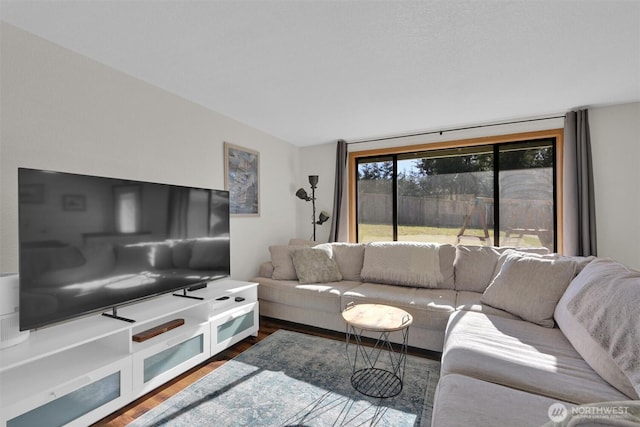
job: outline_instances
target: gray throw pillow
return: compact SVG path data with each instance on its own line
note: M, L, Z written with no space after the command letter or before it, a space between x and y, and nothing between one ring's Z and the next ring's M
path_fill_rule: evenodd
M325 248L318 247L306 248L297 249L292 252L292 259L300 284L321 283L327 283L342 280L342 276L335 261L331 256L331 252Z
M576 263L569 260L546 259L513 253L507 256L499 272L484 292L481 298L481 303L509 312L525 320L547 327L554 327L553 315L557 304L576 273Z

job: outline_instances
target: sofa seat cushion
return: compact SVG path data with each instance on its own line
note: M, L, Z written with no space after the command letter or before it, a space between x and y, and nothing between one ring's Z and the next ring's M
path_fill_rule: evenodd
M549 407L556 403L563 403L567 409L575 406L569 403L519 390L515 390L505 386L457 374L449 374L440 377L435 396L432 427L485 426L516 426L520 427L533 426L539 427L549 421Z
M401 286L385 285L373 283L364 283L359 286L349 290L343 295L343 307L351 301L357 304L366 303L376 303L394 306L404 309L413 316L413 326L426 329L443 330L446 326L449 315L455 310L456 291L445 289L437 289L415 288Z
M628 398L600 377L583 359L576 351L558 328L546 328L524 321L466 311L460 311L451 316L447 327L442 359L442 373L456 373L500 384L517 389L578 404L612 400L624 400Z
M458 291L456 302L456 310L461 310L477 312L493 315L496 315L512 319L520 319L519 317L506 311L495 308L481 303L482 293L466 291Z
M277 280L263 277L257 279L259 284L258 289L258 299L276 302L281 304L322 311L336 313L340 313L342 309L341 300L341 296L347 291L360 285L360 282L348 281L343 281L326 283L302 284L297 281L288 280Z

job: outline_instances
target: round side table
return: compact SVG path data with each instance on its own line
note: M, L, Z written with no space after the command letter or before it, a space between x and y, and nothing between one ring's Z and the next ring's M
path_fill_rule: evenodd
M407 351L408 333L413 320L409 313L399 308L380 304L357 304L349 303L341 314L347 324L346 339L346 346L347 356L352 369L351 383L355 389L366 396L378 398L387 398L397 396L402 390ZM363 335L365 331L372 332L378 337L373 346L363 344ZM390 332L400 331L402 335L402 343L394 346L389 339Z

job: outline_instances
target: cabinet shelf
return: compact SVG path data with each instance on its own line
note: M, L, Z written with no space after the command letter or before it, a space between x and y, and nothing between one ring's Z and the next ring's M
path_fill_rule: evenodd
M0 350L0 373L25 365L37 360L50 357L56 354L94 342L120 334L124 336L128 333L128 327L118 323L114 320L98 315L91 315L66 323L30 332L30 336L26 341L15 346Z
M212 356L227 347L210 344L213 325L228 312L231 317L242 311L258 318L257 284L228 279L212 282L205 288L189 293L202 299L182 298L167 294L118 308L118 315L133 319L136 323L129 323L106 317L98 313L32 332L26 341L15 346L0 350L0 426L22 425L51 411L59 411L75 399L75 395L103 381L117 381L118 397L104 402L88 402L86 412L76 415L69 425L85 425L97 421L127 403ZM132 341L133 335L176 318L184 318L184 324L141 343ZM231 343L258 332L258 322L254 322L241 328L225 342ZM146 380L151 374L154 379Z
M39 359L26 365L23 369L12 369L0 374L0 381L3 385L0 389L0 402L4 405L19 401L29 397L34 391L34 384L37 384L38 391L51 390L57 387L64 387L66 382L70 379L78 379L86 376L88 372L93 372L105 366L127 358L129 356L99 343L89 343L79 348L58 353L45 359ZM10 389L3 384L11 384ZM65 369L58 369L61 365Z

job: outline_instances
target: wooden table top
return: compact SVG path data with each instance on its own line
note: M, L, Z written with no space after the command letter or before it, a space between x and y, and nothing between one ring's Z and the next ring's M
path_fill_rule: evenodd
M410 326L413 320L412 316L406 311L396 307L379 304L357 304L355 305L349 305L342 313L344 320L350 325L359 329L381 332L390 332L404 329Z

